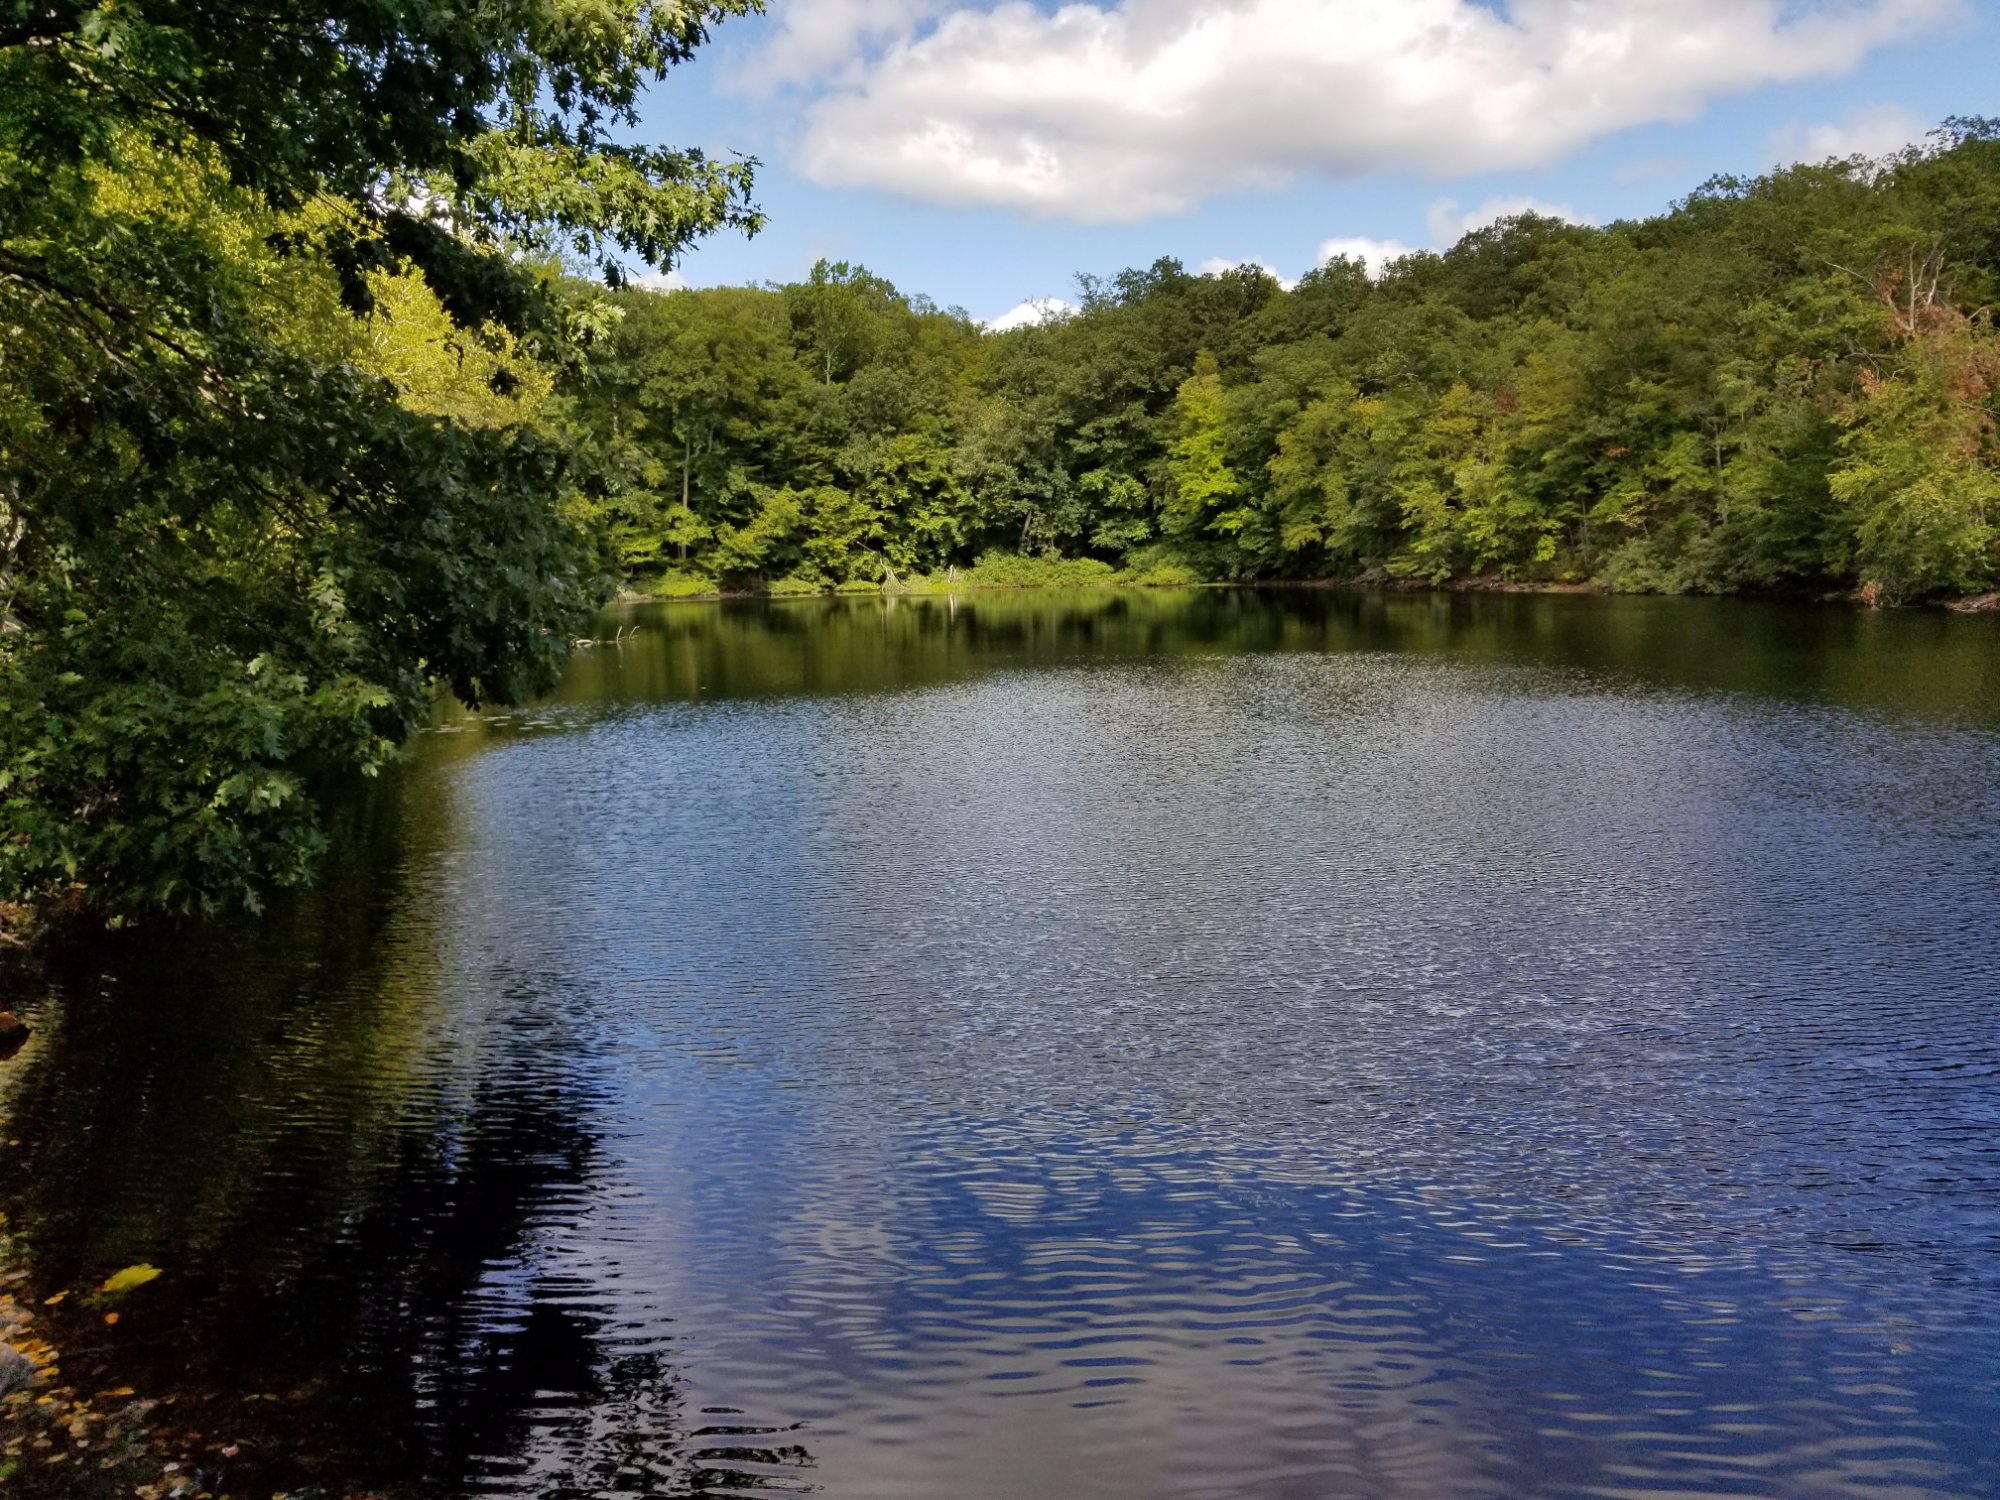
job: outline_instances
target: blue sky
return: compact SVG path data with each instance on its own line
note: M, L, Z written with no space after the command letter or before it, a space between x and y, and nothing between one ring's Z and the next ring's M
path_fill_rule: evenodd
M1288 279L1320 262L1329 243L1364 254L1444 245L1486 218L1530 204L1594 222L1655 212L1715 172L1753 173L1781 161L1893 149L1951 115L2000 114L2000 0L1128 0L1059 6L1021 0L772 0L768 15L725 22L706 51L647 96L644 133L666 143L756 155L768 229L753 239L722 235L692 250L677 270L693 286L796 279L820 256L858 261L902 287L990 320L1033 300L1070 296L1076 272L1108 273L1170 254L1192 267L1256 259Z

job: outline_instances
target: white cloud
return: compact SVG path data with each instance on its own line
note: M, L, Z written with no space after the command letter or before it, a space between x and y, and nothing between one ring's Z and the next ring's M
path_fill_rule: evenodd
M665 292L687 290L690 285L682 273L674 268L665 271L629 276L631 285L651 290Z
M983 326L990 332L1005 332L1016 328L1060 320L1076 312L1074 305L1060 298L1033 298L1022 302L996 317L986 321Z
M1223 257L1212 257L1198 264L1197 273L1203 275L1214 275L1244 267L1254 267L1267 273L1279 282L1281 286L1288 290L1295 284L1296 278L1287 278L1267 262L1259 259L1234 259Z
M1968 0L1515 0L1503 11L1475 0L1108 0L1045 10L1024 0L945 9L939 0L796 0L761 67L767 76L821 80L796 151L801 169L819 183L873 187L939 203L1001 206L1087 222L1131 221L1185 209L1217 193L1280 184L1306 172L1335 176L1387 169L1470 175L1542 165L1609 133L1645 123L1692 118L1717 97L1853 69L1873 50L1962 14Z
M1853 111L1838 121L1809 125L1794 123L1774 133L1772 140L1773 161L1787 164L1795 162L1818 163L1855 157L1882 158L1924 138L1929 127L1909 111L1896 105L1874 105Z
M733 82L753 93L816 82L858 63L862 49L870 45L907 37L924 22L950 7L950 0L778 0L771 8L778 23L776 33L738 67Z
M1503 219L1530 213L1575 223L1593 222L1567 205L1549 203L1529 196L1506 196L1488 199L1471 209L1463 209L1455 199L1439 199L1427 211L1426 226L1433 245L1440 249L1450 248L1465 236L1487 227Z
M1398 240L1386 240L1363 237L1335 237L1323 242L1319 248L1317 264L1323 266L1336 257L1344 257L1361 261L1366 267L1370 276L1379 278L1388 264L1411 253L1413 248Z

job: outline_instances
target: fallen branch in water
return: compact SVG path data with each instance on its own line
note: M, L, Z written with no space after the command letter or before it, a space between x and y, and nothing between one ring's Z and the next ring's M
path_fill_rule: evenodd
M620 628L612 638L576 638L571 642L573 649L586 650L601 645L621 646L629 640L636 640L640 632L637 626Z

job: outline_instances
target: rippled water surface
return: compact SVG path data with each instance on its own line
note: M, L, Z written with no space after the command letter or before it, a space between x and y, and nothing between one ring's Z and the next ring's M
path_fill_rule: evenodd
M2000 1486L2000 638L1992 621L1681 601L1110 593L633 609L638 636L585 654L552 704L442 725L345 825L326 885L253 927L108 942L62 977L31 1050L0 1072L14 1141L0 1185L39 1292L148 1260L165 1273L80 1360L103 1378L175 1393L190 1425L247 1435L233 1484L360 1486L427 1497L814 1493L857 1500L1051 1497L1996 1496Z

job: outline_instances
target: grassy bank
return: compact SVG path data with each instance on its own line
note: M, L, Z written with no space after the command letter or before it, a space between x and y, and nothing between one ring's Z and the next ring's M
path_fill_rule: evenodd
M1096 559L1047 558L992 553L967 568L938 573L883 577L879 582L842 581L794 575L773 579L721 579L688 570L632 580L621 597L629 601L666 600L774 599L840 596L924 596L989 590L1232 587L1363 590L1391 593L1477 593L1553 595L1654 594L1656 589L1620 589L1602 580L1524 580L1499 576L1474 576L1439 582L1397 578L1375 571L1355 577L1244 581L1204 577L1182 564L1166 562L1120 568ZM1852 591L1775 594L1770 596L1875 609L1892 604L1879 592L1865 587ZM2000 592L1906 602L1964 613L2000 613Z
M875 581L836 581L828 577L794 574L772 579L725 579L695 571L674 571L632 581L626 597L676 599L748 597L788 598L849 594L935 594L987 589L1127 587L1189 587L1211 582L1179 563L1142 561L1122 569L1097 559L1026 556L998 552L985 554L973 565L930 574L896 574L887 570Z

